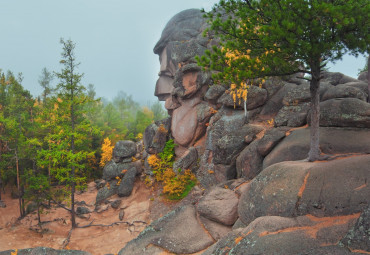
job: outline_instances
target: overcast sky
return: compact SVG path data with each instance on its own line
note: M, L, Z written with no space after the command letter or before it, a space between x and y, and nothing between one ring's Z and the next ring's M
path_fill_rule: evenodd
M60 71L61 67L59 63L62 48L59 42L60 38L69 39L76 43L76 58L81 63L79 73L84 73L83 84L87 86L90 83L94 84L98 96L112 99L120 90L132 95L134 100L143 104L158 100L154 96L154 90L159 68L158 56L154 54L152 49L160 37L162 31L169 19L180 11L191 8L204 8L209 11L217 0L67 0L60 1L53 0L0 0L0 68L4 71L10 70L15 73L22 72L24 77L23 86L35 96L42 94L38 81L42 68L45 67L51 71ZM333 71L338 71L353 77L357 77L358 69L365 65L365 58L361 56L357 59L353 57L347 57L330 69Z

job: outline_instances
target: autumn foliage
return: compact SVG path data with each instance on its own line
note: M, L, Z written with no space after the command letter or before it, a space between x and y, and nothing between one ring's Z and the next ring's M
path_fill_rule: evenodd
M107 138L109 137L105 138L103 143L102 146L102 155L101 160L99 164L101 167L105 167L103 166L112 159L112 154L114 145L113 147L111 144L111 142L109 138Z
M176 171L173 170L174 154L174 144L173 140L169 140L164 148L163 152L159 153L158 155L154 154L148 157L148 163L151 167L156 181L163 184L163 192L169 199L174 200L178 200L184 198L195 184L197 181L195 176L189 169L182 172L181 168Z

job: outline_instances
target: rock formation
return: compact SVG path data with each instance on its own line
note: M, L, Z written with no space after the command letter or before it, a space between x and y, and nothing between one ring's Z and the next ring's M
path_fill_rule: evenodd
M131 194L134 184L136 176L141 174L142 170L141 161L136 159L141 158L140 153L137 149L138 145L131 141L118 141L115 146L113 150L112 160L107 163L104 167L103 172L103 181L97 182L97 187L99 190L96 199L96 205L98 205L110 197L117 194L121 197L129 196Z
M160 76L156 85L155 95L164 102L171 118L149 125L144 136L145 151L149 154L158 153L164 146L166 140L172 137L177 145L174 168L190 169L196 174L200 186L206 190L200 198L191 200L153 223L135 239L129 243L121 250L120 254L152 254L164 251L189 254L202 251L206 254L349 254L353 251L369 252L368 208L370 203L370 189L368 183L370 176L370 108L366 74L361 74L358 80L339 73L325 72L321 81L320 96L321 101L320 138L320 148L329 160L321 162L305 162L309 148L310 95L309 84L297 76L269 79L260 86L251 86L247 100L248 118L244 114L242 102L234 102L225 84L213 84L210 73L204 71L196 65L195 56L202 54L216 43L212 36L202 37L207 25L199 10L193 9L178 13L168 23L153 51L160 56Z

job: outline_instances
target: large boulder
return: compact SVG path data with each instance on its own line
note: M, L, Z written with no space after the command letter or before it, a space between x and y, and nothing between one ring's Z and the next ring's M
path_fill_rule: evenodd
M199 214L209 219L222 224L230 226L234 224L238 217L237 211L238 199L235 193L231 190L218 187L215 187L205 196L200 200L197 206L197 210Z
M364 83L357 83L357 86L355 85L351 82L352 83L340 84L327 90L324 94L321 100L324 101L335 98L355 98L359 99L363 101L366 101L367 97L367 95L359 86Z
M139 165L137 161L128 163L117 163L113 161L115 160L110 160L105 166L103 170L103 179L107 181L113 180L117 177L121 178L125 175L126 171L127 170L133 167L136 168L137 173L138 172L141 172L141 165L140 163Z
M207 91L205 95L205 99L210 102L212 103L216 103L217 99L220 98L221 95L223 95L226 89L224 86L220 85L212 85Z
M271 166L265 169L252 181L248 190L241 195L238 211L241 220L247 225L255 219L262 216L271 215L289 217L310 214L319 217L354 214L362 211L370 202L370 187L366 184L370 176L369 168L370 162L370 155L365 155L324 162L282 162Z
M159 247L155 250L159 253L165 251L177 254L188 254L198 252L208 247L214 243L213 239L207 234L197 219L196 210L194 206L190 205L184 207L180 207L171 212L159 219L155 221L143 231L139 235L139 236L128 243L124 248L120 250L119 255L128 254L137 255L148 254L153 254L153 250L150 249L151 246Z
M211 122L207 134L206 149L213 151L213 163L229 165L233 162L241 151L247 144L245 140L246 136L254 137L264 129L259 126L245 124L247 120L244 114L244 111L227 111L229 110L222 111L220 110L215 116Z
M370 128L370 104L366 102L356 98L342 98L340 99L333 99L325 101L320 103L320 126L348 127L361 127Z
M135 156L137 152L137 148L136 144L132 141L131 141L125 140L127 141L118 141L115 145L114 150L113 148L113 153L112 157L113 161L117 163L122 161L128 158L129 159L128 163L129 162L131 161L131 157Z
M282 107L276 116L274 120L275 126L280 127L280 126L284 126L297 127L305 125L307 121L307 115L310 108L310 103L301 103L303 104L284 106Z
M323 79L320 81L324 82L328 82L333 85L335 86L339 84L343 84L351 82L358 82L358 80L354 78L350 77L338 72L324 72L322 73Z
M328 154L366 153L370 153L370 129L348 128L328 128L320 127L320 148L323 153ZM303 128L292 131L290 135L284 138L265 158L263 164L263 169L273 164L284 161L301 160L307 158L310 146L310 128Z
M122 178L118 188L117 192L120 197L130 196L132 192L134 186L135 180L136 175L137 171L136 167L132 167L130 168L129 168Z

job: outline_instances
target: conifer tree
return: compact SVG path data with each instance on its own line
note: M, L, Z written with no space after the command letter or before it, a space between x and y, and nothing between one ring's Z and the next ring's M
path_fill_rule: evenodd
M75 44L70 40L60 39L63 48L61 56L63 57L60 62L63 67L60 73L55 73L59 81L57 88L57 97L54 98L55 112L55 132L48 137L49 143L51 150L49 155L52 159L55 172L55 178L64 183L70 188L71 207L69 210L71 214L72 228L76 228L75 209L75 195L76 185L79 186L83 184L85 180L83 172L85 169L87 157L93 155L93 151L87 149L86 144L89 134L94 133L94 129L83 115L84 111L84 105L88 102L88 98L85 93L85 89L81 84L81 79L83 75L76 72L79 64L76 60L75 53Z

